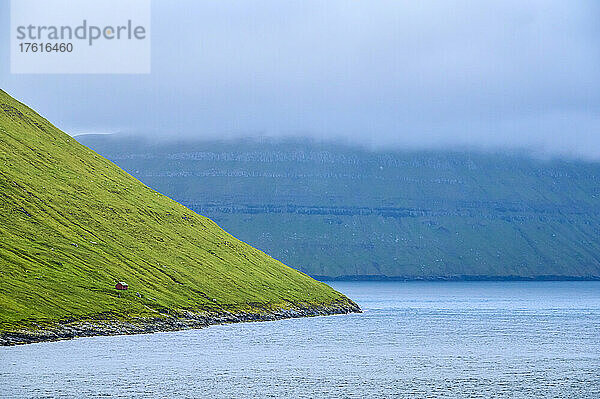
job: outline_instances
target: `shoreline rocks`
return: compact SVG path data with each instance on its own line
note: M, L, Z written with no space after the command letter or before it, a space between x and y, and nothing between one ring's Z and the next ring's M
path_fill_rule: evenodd
M322 305L300 305L287 309L283 308L271 311L245 312L236 313L223 311L219 312L195 313L187 311L178 316L165 316L150 318L139 318L126 321L112 320L79 320L63 323L59 323L36 330L26 329L0 332L0 346L7 346L72 339L81 337L127 335L195 329L220 324L247 322L270 321L293 318L355 313L360 313L362 309L352 301Z

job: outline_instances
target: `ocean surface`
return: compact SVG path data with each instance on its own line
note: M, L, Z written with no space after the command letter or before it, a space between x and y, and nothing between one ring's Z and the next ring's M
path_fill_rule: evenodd
M365 312L360 314L214 326L205 329L131 336L81 338L75 340L0 348L0 397L13 398L77 397L310 398L600 398L600 282L335 282L333 286L359 303Z

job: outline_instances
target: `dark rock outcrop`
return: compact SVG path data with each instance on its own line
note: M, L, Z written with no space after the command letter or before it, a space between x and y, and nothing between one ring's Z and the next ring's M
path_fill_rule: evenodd
M155 318L140 318L127 321L109 320L80 320L54 324L37 329L24 328L0 333L0 345L4 346L71 339L80 337L124 335L139 334L201 328L212 325L243 322L271 321L292 318L333 315L338 314L361 313L361 308L350 300L332 303L328 305L303 305L267 311L263 310L236 313L232 312L214 312L200 313L184 312L176 316L163 315Z

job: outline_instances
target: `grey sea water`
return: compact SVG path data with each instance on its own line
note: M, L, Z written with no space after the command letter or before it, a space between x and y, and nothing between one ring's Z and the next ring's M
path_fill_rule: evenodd
M131 336L86 338L67 341L0 348L0 396L8 398L76 397L309 398L600 398L600 282L354 282L331 284L358 302L364 310L362 314L216 326L199 330Z

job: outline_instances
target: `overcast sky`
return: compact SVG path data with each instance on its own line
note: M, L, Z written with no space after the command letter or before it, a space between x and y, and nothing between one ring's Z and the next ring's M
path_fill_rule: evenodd
M273 0L153 1L152 20L152 73L148 75L10 75L7 45L9 31L8 0L0 0L1 51L0 64L0 87L37 110L68 133L129 131L147 134L214 136L270 136L303 135L321 138L340 138L376 146L445 147L456 146L529 148L535 151L600 159L600 0L488 1Z

